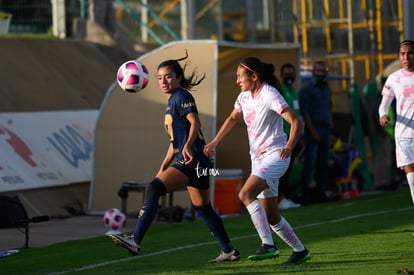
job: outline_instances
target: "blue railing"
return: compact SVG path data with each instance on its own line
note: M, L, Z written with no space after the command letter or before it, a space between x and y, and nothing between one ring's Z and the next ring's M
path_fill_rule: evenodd
M140 16L130 8L130 6L123 0L116 0L116 1L128 15L132 18L142 27L143 27L154 40L161 45L165 44L165 41L150 27L146 23L142 21ZM140 5L145 8L146 12L151 16L153 20L157 22L160 27L174 40L181 40L180 36L169 27L169 25L162 21L162 20L153 9L146 4L140 0L134 1L127 1L130 2L136 2Z
M146 25L136 13L132 11L132 10L125 2L121 0L117 0L117 1L125 12L132 18L141 26L145 28L148 33L157 43L161 45L165 44L165 42L150 28Z

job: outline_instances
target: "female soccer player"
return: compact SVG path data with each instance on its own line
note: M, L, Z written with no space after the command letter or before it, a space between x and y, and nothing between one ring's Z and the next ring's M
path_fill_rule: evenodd
M237 69L237 84L241 90L234 105L234 109L221 127L214 139L204 147L204 153L209 156L213 155L215 148L236 124L239 119L243 116L246 125L249 142L251 161L251 173L239 193L239 197L247 209L263 245L255 253L247 258L251 260L259 260L278 257L279 252L274 243L270 228L288 245L293 249L293 253L285 263L298 264L310 259L311 255L298 238L289 224L279 213L277 198L279 179L287 171L292 151L301 136L302 125L299 118L295 115L279 92L281 86L274 73L275 69L272 64L266 63L255 57L247 57L242 59ZM286 135L283 131L283 119L291 125L288 141Z
M410 40L405 40L400 43L398 54L400 63L402 68L389 75L385 83L381 93L382 97L381 103L379 107L379 121L382 126L386 126L390 121L388 114L390 105L395 98L396 102L396 119L395 126L396 162L398 167L403 169L405 173L411 193L412 201L414 205L414 41Z
M157 175L146 187L144 204L139 213L135 230L132 236L123 237L118 235L109 235L114 242L121 245L137 256L140 251L140 246L145 235L156 215L160 196L186 186L192 203L197 213L205 222L209 229L219 242L221 246L221 251L217 258L210 260L210 262L232 261L240 259L240 254L232 245L221 219L213 209L210 202L209 175L197 175L197 168L212 168L213 164L209 157L203 154L205 143L201 130L201 126L195 101L193 97L188 90L197 85L203 80L204 76L200 78L193 72L187 79L184 74L184 70L178 62L184 60L188 57L187 52L185 57L177 60L167 60L158 65L157 78L160 89L168 97L168 103L165 115L165 129L170 139L170 145ZM174 158L176 162L172 164Z

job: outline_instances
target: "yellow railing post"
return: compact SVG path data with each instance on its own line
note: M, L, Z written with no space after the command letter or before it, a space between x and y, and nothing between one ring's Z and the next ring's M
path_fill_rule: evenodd
M302 46L303 56L306 57L307 57L308 51L308 44L307 29L306 18L307 20L306 11L306 0L301 0L301 23L302 41Z

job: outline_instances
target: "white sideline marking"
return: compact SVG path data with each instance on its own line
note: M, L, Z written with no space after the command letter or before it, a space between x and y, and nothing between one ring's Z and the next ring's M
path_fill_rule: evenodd
M146 257L150 257L186 249L215 244L217 244L217 241L212 241L210 242L200 243L162 250L157 252L150 253L137 256L131 256L127 258L119 259L85 266L69 270L57 272L48 273L48 275L58 275L67 273L87 270L108 265L115 263L119 263ZM326 224L331 223L336 223L363 217L379 215L396 212L400 212L414 209L412 207L408 207L406 208L394 209L381 211L377 212L354 215L328 221L313 223L294 227L295 230L300 229L312 227ZM230 239L235 240L257 237L257 234L253 234L251 235L241 236Z

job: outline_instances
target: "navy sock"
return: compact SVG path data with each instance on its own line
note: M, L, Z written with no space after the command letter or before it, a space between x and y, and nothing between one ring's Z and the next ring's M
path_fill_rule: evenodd
M167 193L166 189L163 182L160 179L156 178L146 185L144 204L140 210L138 215L138 219L135 227L134 236L137 243L140 244L146 233L153 221L158 211L158 207L159 197Z
M194 207L198 215L202 218L213 235L219 242L221 247L221 250L226 253L230 252L234 249L231 244L227 233L224 227L224 225L221 219L218 215L213 209L210 203L203 206L198 207L196 206Z

